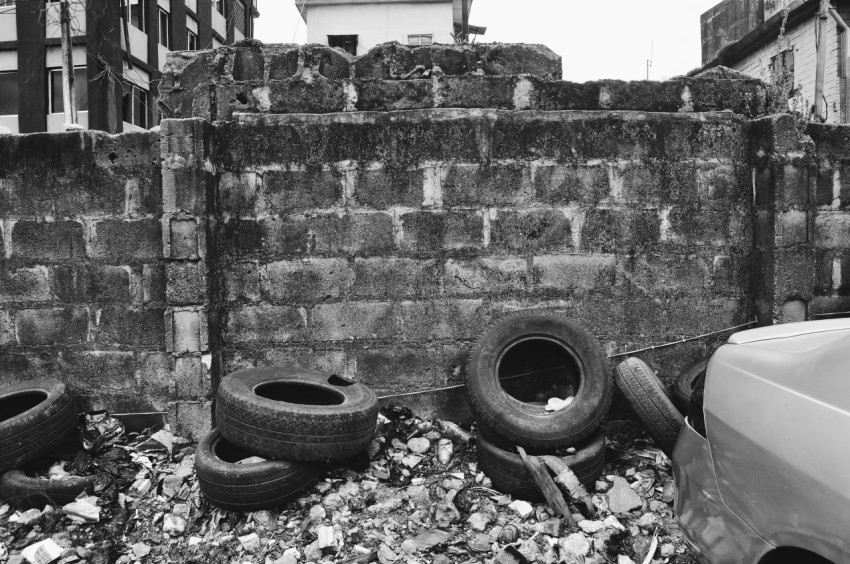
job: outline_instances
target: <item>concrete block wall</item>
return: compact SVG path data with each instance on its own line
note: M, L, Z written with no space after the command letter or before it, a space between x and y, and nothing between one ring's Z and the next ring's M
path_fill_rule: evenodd
M163 259L162 187L159 171L159 136L155 133L135 133L116 136L87 131L19 136L0 136L0 308L0 382L11 382L50 375L62 377L78 397L81 409L106 408L114 412L167 412L174 395L170 361L166 345L166 271Z
M339 373L370 384L382 395L461 383L467 349L496 315L525 307L566 313L593 332L614 353L730 327L751 320L748 267L752 245L751 188L746 120L729 113L671 114L430 109L410 111L320 115L243 115L216 128L220 261L224 283L221 313L222 374L247 366L294 363ZM649 357L667 379L706 350L708 343L679 350L668 349Z
M850 128L838 126L820 125L809 125L806 131L814 146L813 155L815 164L812 168L813 174L816 166L817 177L810 206L811 217L809 224L815 264L815 274L813 295L808 307L810 318L829 318L840 312L850 312L850 250L847 245L850 234Z
M560 59L539 46L436 46L431 49L384 45L356 60L327 47L246 45L174 56L163 80L164 104L174 112L158 132L112 136L94 132L0 137L0 377L4 381L54 374L68 381L84 407L149 413L172 422L180 433L197 437L211 425L212 399L220 377L245 366L295 363L369 382L382 395L453 385L462 381L466 352L491 319L506 311L531 308L564 312L594 332L610 355L727 328L757 318L762 325L848 310L846 127L803 126L789 116L763 117L767 91L756 81L709 77L658 82L576 84L559 81ZM685 364L712 351L726 335L642 354L669 382ZM458 412L464 394L450 393L407 400L421 412Z
M266 45L256 42L246 45L221 48L217 50L171 53L159 88L164 116L176 118L202 117L211 121L228 121L234 113L322 113L401 110L436 108L491 108L515 110L632 110L656 112L699 112L728 110L750 117L763 115L769 101L767 90L759 79L679 78L663 82L627 82L612 80L579 84L561 80L561 58L543 46L490 44L412 47L395 43L381 44L355 60L341 51L320 45Z

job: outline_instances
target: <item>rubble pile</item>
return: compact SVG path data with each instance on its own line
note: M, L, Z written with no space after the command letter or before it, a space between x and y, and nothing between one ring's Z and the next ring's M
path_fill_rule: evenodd
M95 475L94 492L62 506L19 510L0 500L0 563L6 564L210 562L278 564L379 562L546 563L690 563L695 561L684 545L671 508L674 494L669 460L646 440L608 431L607 463L592 493L593 512L579 504L571 505L578 527L572 530L544 503L534 504L499 493L477 466L474 436L455 424L417 419L404 408L384 407L377 432L366 454L335 467L297 500L277 509L245 513L225 511L212 505L201 495L194 471L194 445L164 430L126 438L94 457L82 450L52 472L55 480L65 475ZM52 464L40 470L46 478Z

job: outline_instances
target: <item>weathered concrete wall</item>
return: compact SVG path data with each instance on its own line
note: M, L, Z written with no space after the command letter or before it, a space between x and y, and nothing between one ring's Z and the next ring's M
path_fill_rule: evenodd
M4 252L0 257L0 379L27 378L60 373L80 396L84 407L108 407L114 411L166 411L172 398L164 319L166 309L158 135L153 133L112 136L98 132L0 136L0 222Z
M635 112L510 112L490 110L422 110L391 113L334 114L326 116L245 116L216 128L221 254L225 285L222 307L222 349L225 372L249 365L295 362L342 373L373 385L380 395L459 383L467 348L494 315L523 307L565 312L599 336L611 353L733 326L752 318L747 299L752 228L750 175L745 120L732 114L651 114ZM662 357L668 377L699 351L668 350Z
M176 118L164 121L161 132L110 137L99 133L0 137L0 233L5 251L0 266L0 374L5 379L58 373L81 395L85 407L166 413L181 431L197 434L210 424L212 395L221 376L243 366L295 363L343 374L373 385L381 395L459 384L468 347L495 315L524 307L563 311L596 333L611 354L730 327L754 319L768 323L847 309L846 129L816 126L804 137L790 116L765 117L766 89L756 81L705 77L663 82L570 84L552 79L561 61L537 46L414 49L387 44L354 61L328 48L250 45L176 56L162 83ZM667 379L721 342L723 335L642 355ZM411 399L420 410L453 410L464 400L457 392Z

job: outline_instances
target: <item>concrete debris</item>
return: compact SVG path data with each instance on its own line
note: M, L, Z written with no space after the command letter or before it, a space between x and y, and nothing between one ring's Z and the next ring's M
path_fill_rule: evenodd
M623 478L615 476L613 479L613 486L607 494L609 508L611 512L617 514L626 513L641 508L643 504L643 500L630 486L627 480Z
M534 503L493 490L488 478L478 467L474 442L465 442L451 425L419 420L402 408L384 407L382 434L374 438L379 449L359 466L334 466L299 498L280 507L244 514L215 508L202 496L194 472L194 446L169 432L171 451L149 436L121 440L116 447L56 466L75 476L96 474L96 496L85 496L57 510L18 510L0 501L0 564L32 564L23 554L43 542L40 563L60 552L50 564L104 563L143 564L206 562L214 563L301 564L312 562L449 564L475 561L497 564L643 562L658 531L655 558L678 562L692 562L663 491L672 477L669 463L641 439L606 437L617 455L606 463L605 474L591 490L593 513L576 503L578 528L570 529L543 503ZM441 445L450 445L451 458L440 459ZM405 464L406 457L418 457L417 465ZM46 477L51 466L45 465L38 474Z
M29 564L49 564L59 559L62 553L62 549L53 540L48 538L27 547L22 551L21 555Z

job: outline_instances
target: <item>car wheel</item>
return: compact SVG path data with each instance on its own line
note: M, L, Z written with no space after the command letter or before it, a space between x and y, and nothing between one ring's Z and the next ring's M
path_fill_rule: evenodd
M66 390L65 384L58 380L50 379L42 379L0 388L0 472L21 466L26 463L42 457L49 453L67 437L75 429L78 416L75 402Z
M379 407L376 394L365 385L352 382L337 376L299 368L270 367L246 369L232 374L223 381L218 390L216 409L216 420L219 431L230 442L244 447L252 452L271 458L284 460L326 462L332 460L344 460L364 450L374 435Z
M522 459L519 454L503 449L489 441L479 433L477 439L478 469L490 478L495 488L500 491L528 501L540 501L544 498L533 481ZM601 432L597 432L590 440L578 447L575 454L558 457L574 472L581 483L591 489L596 479L601 475L605 459L605 439Z
M201 492L216 506L233 511L252 511L277 507L295 498L318 479L325 466L321 464L272 460L242 464L238 463L255 455L226 440L218 430L212 430L198 445L195 455L195 469Z
M601 424L610 407L613 391L613 384L608 363L596 338L583 328L562 316L538 311L508 313L492 323L474 345L469 357L465 379L465 386L473 413L479 422L511 443L525 447L552 450L573 445L591 435ZM555 412L545 411L547 399L574 397L573 402L567 407Z
M629 404L659 448L667 455L671 454L683 422L683 418L671 401L658 377L647 364L636 358L629 358L617 367L615 373L616 382Z
M48 504L56 507L60 507L72 502L83 492L92 492L94 485L94 476L76 477L70 477L60 480L54 480L30 477L23 470L17 469L8 471L0 475L0 498L19 508L26 509L35 508L42 509Z
M698 381L701 375L705 374L709 360L710 359L706 358L697 361L686 367L677 379L673 387L671 397L674 404L683 415L687 414L689 407L691 396Z

